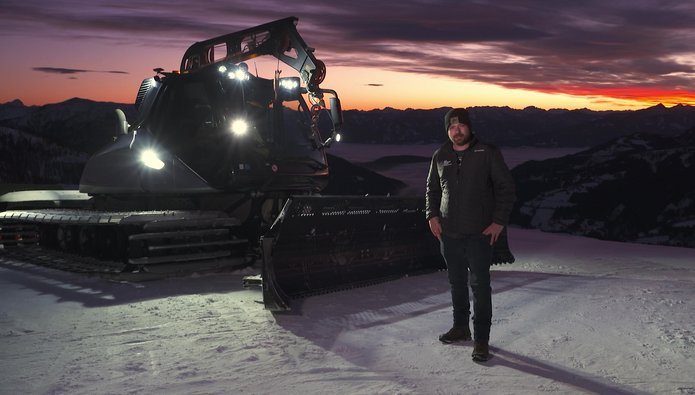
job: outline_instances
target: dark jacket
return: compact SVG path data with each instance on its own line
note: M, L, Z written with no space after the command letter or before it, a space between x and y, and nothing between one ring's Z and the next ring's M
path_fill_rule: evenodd
M451 142L447 142L433 154L427 182L426 199L426 215L428 220L439 215L444 235L451 237L459 237L466 234L478 234L493 222L502 225L508 225L509 216L516 198L514 181L499 149L493 146L482 143L475 138L471 142L469 148L460 153L460 162Z

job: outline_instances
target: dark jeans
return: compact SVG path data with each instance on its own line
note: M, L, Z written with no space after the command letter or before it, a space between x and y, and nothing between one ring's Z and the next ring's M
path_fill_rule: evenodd
M441 252L446 262L452 297L454 326L468 327L470 312L469 292L468 287L470 270L470 285L473 296L473 312L474 336L475 340L487 341L489 338L492 314L491 288L490 281L490 269L492 258L492 249L489 243L489 236L474 234L467 235L462 238L450 238L443 235L440 244Z

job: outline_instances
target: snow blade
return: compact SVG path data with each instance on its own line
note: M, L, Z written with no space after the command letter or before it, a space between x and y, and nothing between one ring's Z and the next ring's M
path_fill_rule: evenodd
M262 277L264 303L267 309L277 311L290 310L290 299L315 294L347 289L415 274L446 269L436 239L431 236L424 212L424 199L415 197L357 196L294 196L289 199L272 227L262 239L263 261Z

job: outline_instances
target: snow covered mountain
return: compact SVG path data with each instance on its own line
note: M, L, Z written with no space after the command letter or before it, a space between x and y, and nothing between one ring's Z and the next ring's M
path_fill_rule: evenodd
M118 132L118 121L116 116L115 109L120 108L125 112L129 119L134 120L136 115L134 106L129 104L98 102L76 98L63 102L41 106L29 107L22 111L18 110L16 101L0 105L0 125L17 130L24 133L43 138L47 141L78 151L91 154L110 142ZM18 116L11 117L12 112Z
M62 103L28 107L18 100L0 104L0 183L25 184L77 184L84 164L91 154L111 141L117 130L116 108L120 108L133 116L134 108L129 105L114 103L103 103L74 98Z
M17 118L23 117L32 112L34 107L25 106L21 100L16 99L12 101L5 103L0 104L0 121Z
M77 184L85 162L88 158L87 154L53 143L41 137L37 137L11 128L0 127L0 183L5 184Z
M695 127L687 132L674 138L645 134L635 134L565 157L521 164L512 171L517 183L518 199L512 221L519 225L541 229L545 231L562 232L613 240L695 247L695 183Z
M470 109L474 131L487 142L506 147L589 147L605 143L618 137L638 133L656 134L666 136L675 136L695 126L695 107L680 105L668 108L662 105L635 111L594 111L586 109L571 110L557 109L545 110L529 106L521 110L505 107L474 107ZM446 138L443 126L443 117L449 107L429 110L399 110L388 108L381 110L362 111L354 110L345 112L344 141L352 143L417 144L443 142Z
M635 111L594 111L586 109L571 110L557 109L545 110L534 107L528 107L520 110L507 107L471 107L471 115L476 133L487 142L506 147L589 147L605 143L618 137L638 133L655 134L674 137L695 126L695 106L678 105L668 108L662 105ZM0 105L0 125L28 132L76 149L91 153L105 144L116 131L116 120L113 109L122 108L131 121L135 119L135 109L132 104L104 103L74 98L64 102L41 106L27 107L17 100ZM399 110L391 108L368 111L350 110L344 111L343 141L349 143L410 144L426 144L443 142L446 138L442 124L444 115L449 107L424 110L416 109Z

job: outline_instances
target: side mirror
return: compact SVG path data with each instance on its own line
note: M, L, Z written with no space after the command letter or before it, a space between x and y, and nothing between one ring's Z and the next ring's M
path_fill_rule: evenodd
M339 97L332 97L329 99L330 107L330 113L333 123L334 128L339 129L343 124L343 115Z
M130 126L127 121L127 119L125 113L120 109L115 109L118 120L118 126L120 134L127 134Z
M337 142L341 140L341 136L340 131L343 124L343 116L340 101L338 97L332 97L329 99L330 107L330 115L332 119L333 125L333 131L331 136L322 144L322 148L326 148L330 146L333 142Z

